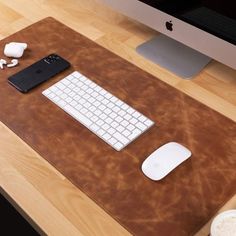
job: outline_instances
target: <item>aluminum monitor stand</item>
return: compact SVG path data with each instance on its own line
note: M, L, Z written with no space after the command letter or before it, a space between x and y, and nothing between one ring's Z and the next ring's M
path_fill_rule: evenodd
M211 59L205 55L193 49L188 47L183 44L168 37L161 34L144 43L137 47L136 50L141 55L155 63L163 67L184 79L191 79L196 75L209 63Z

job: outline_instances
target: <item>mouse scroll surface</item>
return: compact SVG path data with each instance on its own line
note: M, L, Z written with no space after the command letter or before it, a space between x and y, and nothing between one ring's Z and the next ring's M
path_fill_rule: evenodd
M144 174L149 178L153 180L160 180L163 178L174 169L183 162L188 159L191 155L191 151L182 145L175 142L171 142L162 146L152 153L143 163L141 168Z

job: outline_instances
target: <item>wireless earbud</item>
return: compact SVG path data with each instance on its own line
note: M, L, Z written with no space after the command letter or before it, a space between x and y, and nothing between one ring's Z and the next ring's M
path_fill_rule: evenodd
M12 59L11 62L11 64L7 64L7 67L11 68L9 67L15 67L15 66L19 64L17 63L19 63L17 59Z
M4 65L8 64L7 63L6 60L2 59L0 59L0 68L3 69Z

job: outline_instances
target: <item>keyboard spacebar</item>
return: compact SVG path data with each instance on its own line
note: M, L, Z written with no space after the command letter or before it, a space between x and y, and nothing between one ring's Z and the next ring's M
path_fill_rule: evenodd
M63 107L64 110L77 120L87 127L88 127L93 124L92 123L92 122L82 114L75 109L71 106L67 104L65 107Z

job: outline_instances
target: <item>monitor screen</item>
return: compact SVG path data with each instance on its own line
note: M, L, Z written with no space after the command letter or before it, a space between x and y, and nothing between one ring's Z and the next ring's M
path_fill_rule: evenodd
M212 34L232 44L236 45L236 0L180 0L138 0L164 12L188 23Z

